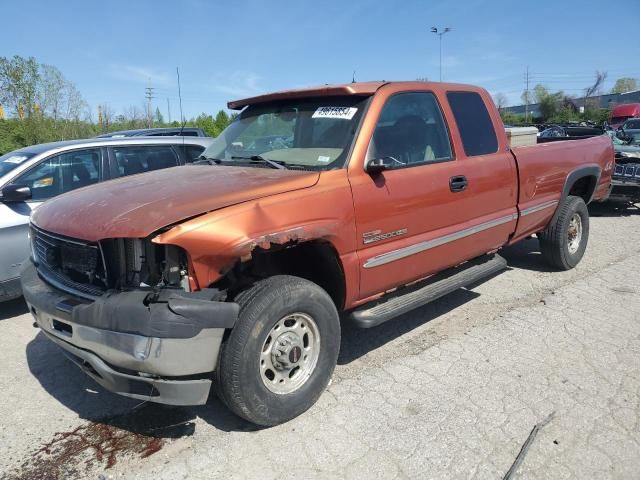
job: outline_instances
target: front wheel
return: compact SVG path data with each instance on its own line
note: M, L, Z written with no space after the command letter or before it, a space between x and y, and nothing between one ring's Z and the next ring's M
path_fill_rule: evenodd
M583 199L576 196L568 196L562 203L555 218L542 233L538 235L541 251L546 261L552 266L561 270L568 270L573 268L579 263L583 256L587 245L589 233L589 215L587 207Z
M285 422L301 414L313 405L327 386L336 364L340 345L340 324L337 310L328 294L316 284L298 277L279 275L258 282L238 295L235 300L240 306L238 321L223 345L218 368L218 392L222 400L234 413L255 424L269 426Z

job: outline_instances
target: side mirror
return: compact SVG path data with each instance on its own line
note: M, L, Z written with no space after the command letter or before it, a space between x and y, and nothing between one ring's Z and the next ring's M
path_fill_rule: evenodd
M382 172L388 169L389 167L387 163L384 158L374 158L367 161L365 168L366 172L370 174L377 174Z
M20 202L28 200L32 198L31 190L29 186L17 184L11 184L6 186L0 190L0 202Z

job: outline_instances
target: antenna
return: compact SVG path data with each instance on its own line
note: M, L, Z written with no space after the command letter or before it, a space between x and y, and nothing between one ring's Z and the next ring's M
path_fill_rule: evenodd
M185 124L182 107L181 90L180 77L179 73L179 69L180 68L176 67L177 76L178 88L179 99L179 103L181 122L181 127L180 134L183 138L183 144L184 142L183 131Z
M352 83L356 83L355 77L355 73L356 73L354 69L352 77Z

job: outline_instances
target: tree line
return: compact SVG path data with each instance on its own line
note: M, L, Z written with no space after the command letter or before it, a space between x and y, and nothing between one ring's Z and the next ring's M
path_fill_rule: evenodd
M25 58L17 55L12 57L0 57L0 155L16 149L35 144L63 140L94 137L99 134L119 130L152 127L178 127L182 125L179 121L167 122L157 107L150 119L145 109L134 105L117 114L108 104L98 105L96 117L75 84L66 78L60 70L54 66L40 63L33 57ZM185 121L184 126L202 128L206 134L215 137L234 119L223 110L214 115L204 113Z
M601 124L609 119L610 109L600 107L594 97L603 94L602 87L607 77L606 72L596 72L593 83L584 89L585 106L582 110L577 107L575 97L567 94L561 90L552 91L542 84L538 84L531 90L525 90L522 94L521 99L523 104L537 104L539 113L534 117L525 118L525 115L513 114L506 109L508 100L505 94L497 93L494 97L494 101L499 110L505 124L520 124L529 122L552 123L560 123L588 121ZM624 93L638 89L639 84L638 79L625 77L617 79L610 93Z

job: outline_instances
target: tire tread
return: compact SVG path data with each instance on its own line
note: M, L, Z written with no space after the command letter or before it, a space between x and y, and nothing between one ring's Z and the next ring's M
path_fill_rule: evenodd
M583 224L583 242L588 242L588 212L586 205L581 197L569 195L561 204L555 219L549 224L545 230L538 235L541 252L544 259L547 263L556 268L562 270L568 270L574 267L581 258L582 254L575 264L569 256L566 247L566 227L572 215L582 209L586 212L586 220Z
M325 296L324 300L330 302L337 320L338 315L334 305L327 293L315 284L302 278L286 275L276 275L259 281L235 296L235 301L240 307L238 321L231 334L222 346L217 373L217 393L224 404L237 415L259 425L274 425L281 422L277 419L272 420L260 415L248 405L241 386L242 379L240 373L243 364L246 360L243 349L254 327L254 321L259 312L255 306L262 304L267 305L277 298L281 297L288 298L296 290L313 288ZM314 404L321 393L320 391L316 397L305 399L305 409ZM337 340L339 342L339 333Z

